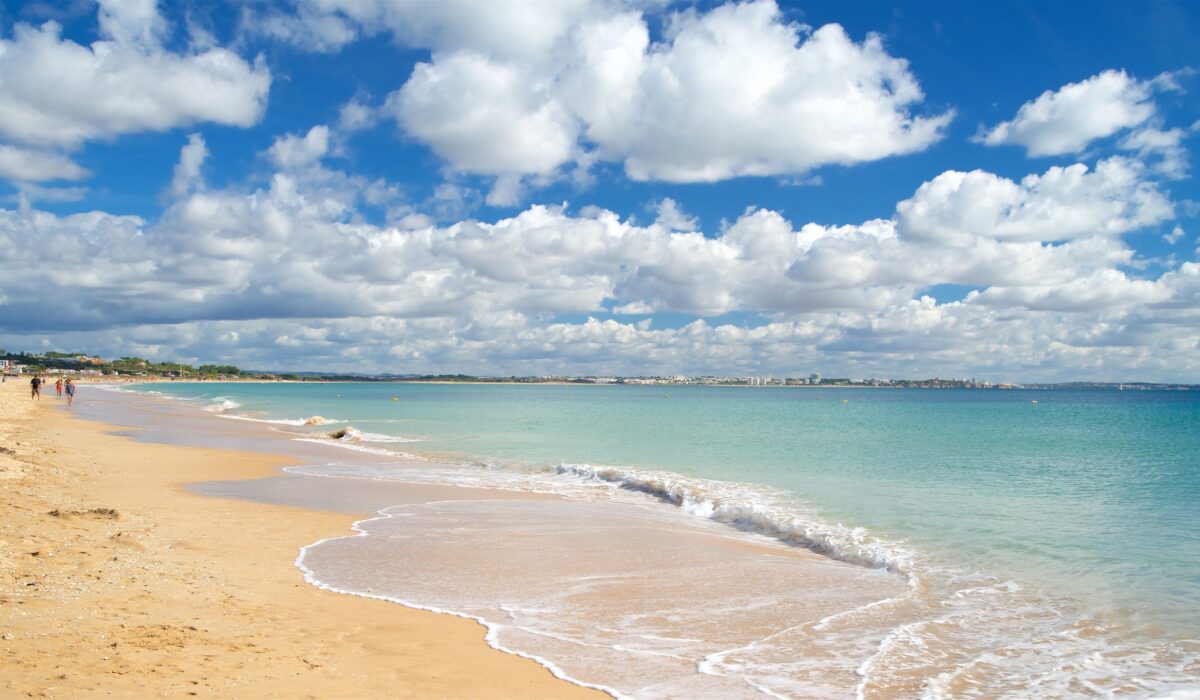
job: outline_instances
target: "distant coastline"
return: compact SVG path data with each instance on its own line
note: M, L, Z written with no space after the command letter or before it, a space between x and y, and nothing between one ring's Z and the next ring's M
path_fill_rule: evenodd
M110 360L85 354L52 351L43 353L7 353L0 349L0 373L9 376L28 374L66 375L99 381L221 381L286 382L361 382L451 384L506 384L697 386L783 387L816 389L825 388L884 388L1009 390L1017 389L1064 390L1200 391L1200 384L1147 382L1093 382L1089 381L1020 383L979 380L972 378L930 378L916 379L824 377L815 372L806 377L679 375L600 376L596 375L491 376L460 374L416 374L328 372L264 370L244 370L232 365L201 365L197 367L181 362L156 362L134 356Z

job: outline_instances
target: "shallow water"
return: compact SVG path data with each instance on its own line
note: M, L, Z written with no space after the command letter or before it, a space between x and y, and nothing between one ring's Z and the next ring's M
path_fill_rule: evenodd
M275 437L301 438L324 455L293 471L315 477L452 483L553 493L566 500L533 504L499 500L403 505L361 525L366 536L325 542L304 553L313 580L333 587L476 616L490 623L496 645L541 657L571 678L640 697L748 694L861 696L1150 695L1196 684L1200 669L1200 534L1194 513L1200 489L1200 395L1162 392L1070 392L332 384L173 384L139 388L188 399L216 415L271 421ZM815 550L840 578L816 583ZM351 425L359 432L335 442L324 433ZM334 420L323 426L301 425L315 414Z

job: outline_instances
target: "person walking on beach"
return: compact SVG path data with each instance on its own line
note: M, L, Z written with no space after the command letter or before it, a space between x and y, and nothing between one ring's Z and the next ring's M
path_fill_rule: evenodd
M63 382L62 378L58 378L55 385L56 389L57 396L61 399L63 392Z
M67 394L68 405L72 405L75 394L76 389L74 381L69 378L66 381L65 386L66 396Z
M31 399L40 399L40 387L42 383L41 376L35 375L31 381Z

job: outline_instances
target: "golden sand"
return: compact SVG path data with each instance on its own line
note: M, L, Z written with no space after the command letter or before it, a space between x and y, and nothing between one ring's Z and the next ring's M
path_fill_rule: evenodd
M273 473L285 460L257 454L145 444L108 433L113 428L72 418L64 401L46 395L40 403L29 400L27 379L11 379L0 387L0 690L2 697L339 697L565 698L602 695L559 681L537 663L493 650L483 642L484 628L464 619L319 590L305 583L293 562L299 548L320 539L350 532L348 515L203 497L187 493L182 484L201 480L255 478Z

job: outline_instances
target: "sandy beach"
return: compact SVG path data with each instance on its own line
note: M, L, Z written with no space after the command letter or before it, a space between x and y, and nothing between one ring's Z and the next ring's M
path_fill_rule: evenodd
M224 697L482 697L561 698L603 695L560 681L536 663L487 647L482 626L467 620L319 590L306 583L293 563L299 548L320 539L346 533L353 518L344 514L205 497L189 493L182 485L203 480L259 478L273 474L287 461L259 454L147 444L110 433L116 428L75 419L52 393L36 403L28 395L28 379L11 379L0 387L0 562L3 574L0 586L0 695L7 697L179 696Z

